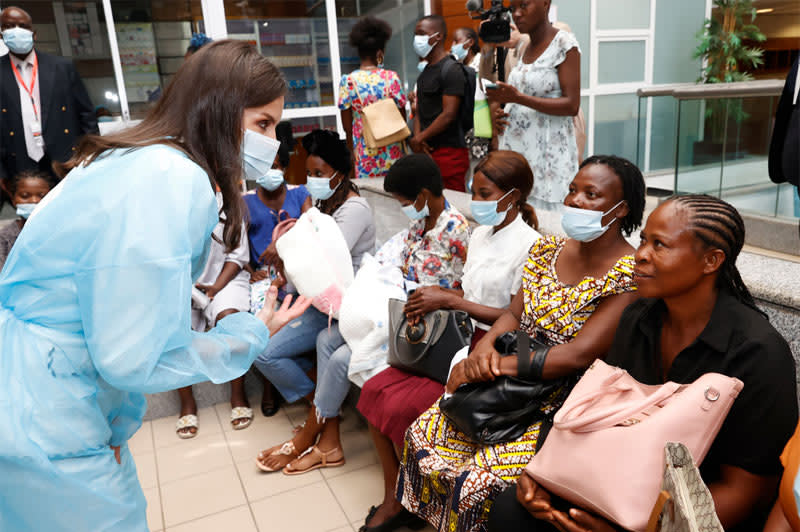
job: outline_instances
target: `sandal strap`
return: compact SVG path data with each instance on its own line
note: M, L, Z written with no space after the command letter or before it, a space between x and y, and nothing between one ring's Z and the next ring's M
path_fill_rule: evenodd
M294 443L290 440L282 444L281 448L273 452L272 455L298 456L298 452L296 450Z
M235 407L231 409L231 422L239 419L253 419L254 416L252 408L248 407L243 407Z
M186 415L179 418L176 424L176 430L180 430L186 428L198 428L198 416L191 414L190 415Z

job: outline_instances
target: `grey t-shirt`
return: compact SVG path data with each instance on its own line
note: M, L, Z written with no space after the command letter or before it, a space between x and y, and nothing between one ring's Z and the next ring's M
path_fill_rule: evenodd
M342 232L350 250L354 272L358 271L364 253L374 252L376 240L376 228L371 208L366 200L361 197L353 197L346 200L332 215Z
M0 229L0 269L1 271L7 258L15 242L21 231L21 229L17 220L12 220Z

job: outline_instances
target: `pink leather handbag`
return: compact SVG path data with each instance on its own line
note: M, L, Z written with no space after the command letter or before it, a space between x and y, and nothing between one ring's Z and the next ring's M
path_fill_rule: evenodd
M740 380L715 373L707 373L691 384L683 385L672 382L654 386L641 384L623 370L597 359L584 374L554 418L554 425L543 445L525 470L544 488L578 506L594 512L629 530L644 532L652 509L658 498L664 470L664 447L667 442L683 442L700 465L743 385Z

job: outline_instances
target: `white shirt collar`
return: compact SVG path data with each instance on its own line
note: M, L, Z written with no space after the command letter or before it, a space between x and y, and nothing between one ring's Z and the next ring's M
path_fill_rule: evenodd
M34 65L35 49L33 49L23 60L14 55L9 52L8 56L14 65L18 69L24 65L29 65L27 64Z

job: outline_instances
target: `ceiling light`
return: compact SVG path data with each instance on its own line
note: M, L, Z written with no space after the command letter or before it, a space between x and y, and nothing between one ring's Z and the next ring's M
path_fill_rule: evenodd
M774 9L772 8L763 8L761 9L757 9L756 12L757 14L761 14L770 13L774 11Z

